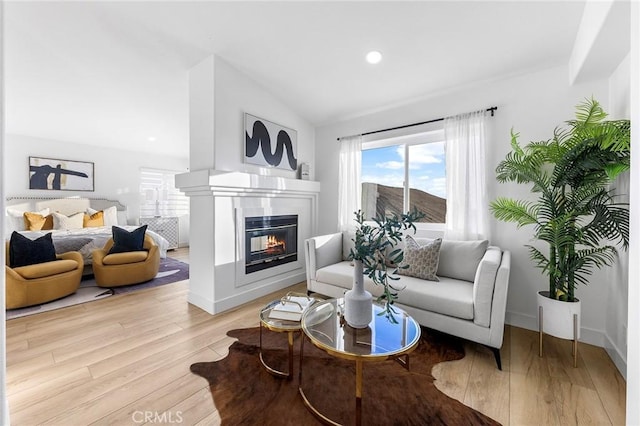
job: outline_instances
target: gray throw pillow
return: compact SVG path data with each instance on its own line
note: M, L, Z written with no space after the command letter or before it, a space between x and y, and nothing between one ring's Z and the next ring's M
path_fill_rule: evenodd
M397 274L419 278L431 281L439 281L436 275L438 268L440 250L442 239L437 239L430 242L425 245L420 245L410 236L406 236L406 245L404 251L404 258L400 268ZM408 268L403 269L402 266L408 265Z

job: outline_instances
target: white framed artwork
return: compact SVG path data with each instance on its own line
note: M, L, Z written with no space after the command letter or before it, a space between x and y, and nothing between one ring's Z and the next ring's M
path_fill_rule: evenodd
M297 169L297 132L294 130L249 114L245 112L245 163L268 167L272 167L296 171Z

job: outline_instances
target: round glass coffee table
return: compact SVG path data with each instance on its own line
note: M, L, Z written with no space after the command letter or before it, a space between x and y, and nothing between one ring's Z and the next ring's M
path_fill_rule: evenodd
M268 372L275 376L291 379L293 370L293 355L294 333L301 331L301 322L298 320L289 320L277 318L272 318L271 313L273 308L282 303L283 298L271 302L261 309L260 314L260 335L259 358L261 363ZM263 332L263 328L275 332L288 334L288 371L286 372L275 369L270 366L265 362L262 351ZM316 302L314 298L309 297L307 298L311 303Z
M317 347L337 358L355 361L355 413L357 426L362 423L361 413L363 364L367 362L378 362L394 359L409 370L409 355L418 345L421 333L419 324L402 309L394 307L397 312L394 316L398 323L393 323L383 315L377 316L384 310L383 306L372 302L372 319L367 328L355 329L347 325L343 320L344 299L331 299L314 304L302 314L301 325L303 333L300 351L299 392L310 411L325 423L337 425L339 424L320 413L307 398L304 392L302 379L305 335Z

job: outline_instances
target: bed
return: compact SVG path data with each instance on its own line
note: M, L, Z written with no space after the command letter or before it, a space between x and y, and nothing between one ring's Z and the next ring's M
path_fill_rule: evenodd
M127 210L126 206L117 201L98 198L82 198L78 197L62 198L27 197L9 197L6 201L5 239L9 239L11 234L15 230L31 239L36 238L50 232L57 253L69 251L77 251L81 253L86 266L92 264L92 251L103 247L106 242L112 235L112 225L114 224L128 230L132 230L138 227L127 224ZM19 229L20 220L18 219L23 212L40 212L45 211L59 213L63 215L70 216L80 212L86 212L91 210L113 212L108 226L93 227L70 229L61 229L30 231ZM151 230L146 230L147 233L159 247L161 257L165 258L169 244L167 240Z

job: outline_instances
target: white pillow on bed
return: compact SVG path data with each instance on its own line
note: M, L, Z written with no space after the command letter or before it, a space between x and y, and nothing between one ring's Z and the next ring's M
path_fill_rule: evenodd
M118 221L117 210L116 206L113 206L103 210L103 214L104 226L109 227L118 225ZM91 209L93 208L88 207L86 212L90 215L96 214L99 210Z
M57 212L53 212L53 228L56 230L68 230L79 229L83 228L84 212L79 212L69 216Z
M26 231L24 216L24 211L7 208L8 226L8 231L7 235L14 231ZM43 216L46 216L50 214L50 208L46 208L34 213L37 213Z

